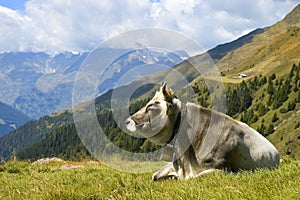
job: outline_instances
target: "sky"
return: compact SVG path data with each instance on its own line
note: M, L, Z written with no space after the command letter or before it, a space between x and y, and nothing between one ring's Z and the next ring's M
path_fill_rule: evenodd
M246 1L238 0L129 0L0 0L0 52L15 51L26 51L54 53L55 52L72 51L76 52L89 51L93 49L104 41L125 32L143 28L161 28L173 30L183 34L192 39L202 46L205 50L209 50L219 44L229 42L255 29L269 26L280 20L298 4L300 0L248 0Z

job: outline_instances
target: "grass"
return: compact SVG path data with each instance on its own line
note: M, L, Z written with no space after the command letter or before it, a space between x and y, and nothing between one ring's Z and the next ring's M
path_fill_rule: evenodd
M84 168L68 170L60 170L61 163L56 163L41 165L32 165L28 162L12 161L6 163L0 166L0 199L11 199L15 200L22 199L223 199L270 199L274 200L279 199L299 199L300 193L300 160L284 159L278 169L272 170L259 170L255 172L241 172L237 174L227 173L220 171L206 175L200 178L182 181L174 180L167 180L159 182L152 182L151 177L152 173L135 174L114 170L98 163L80 163Z

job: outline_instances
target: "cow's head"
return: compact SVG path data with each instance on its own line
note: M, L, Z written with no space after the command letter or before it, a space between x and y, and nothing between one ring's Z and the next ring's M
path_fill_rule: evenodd
M156 92L155 96L142 108L126 120L126 127L130 132L139 134L145 137L158 144L163 145L167 143L170 139L172 135L174 127L180 108L180 101L174 97L174 93L171 89L166 86L166 82L164 82L160 88L160 90Z

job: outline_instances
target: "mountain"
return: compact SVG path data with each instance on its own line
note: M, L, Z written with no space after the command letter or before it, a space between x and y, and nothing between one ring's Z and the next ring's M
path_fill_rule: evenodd
M222 81L227 89L227 112L232 114L233 117L245 122L265 135L280 151L282 155L287 155L296 158L300 158L299 137L300 139L300 124L299 120L300 106L300 83L299 79L300 55L300 3L283 19L272 26L260 29L254 34L244 37L244 42L235 41L228 46L228 44L218 46L210 52L222 77ZM253 90L250 94L249 103L245 110L241 109L242 102L232 100L231 97L238 99L244 99L241 87L245 82ZM193 65L205 66L202 54L193 58ZM201 85L202 76L193 79L192 84ZM213 52L220 48L226 49L223 54L218 53L217 55L225 55L219 57ZM209 80L216 80L214 76L208 74L205 78ZM183 63L176 67L183 68L188 65ZM238 86L237 93L232 90ZM239 44L244 43L241 45L234 45L234 43ZM238 76L244 73L244 77ZM230 49L230 46L235 47Z
M36 143L38 143L43 139L48 136L51 132L61 126L68 125L74 122L73 121L72 115L68 110L58 113L56 113L42 117L37 120L33 120L19 127L18 129L14 130L0 138L0 160L10 157L15 151L18 152L23 150L31 146Z
M211 67L216 63L222 77L222 83L225 87L226 102L219 102L226 105L226 113L239 120L245 122L260 132L272 142L278 148L282 155L300 158L300 150L299 146L300 130L299 114L300 106L300 60L299 49L300 4L281 21L272 26L256 30L230 43L218 46L207 53L192 57L174 66L177 72L184 76L194 90L198 103L209 108L217 99L212 98L217 90L211 89L203 82L203 78L216 83L215 73L210 73ZM14 148L21 159L34 159L41 156L56 155L61 155L72 159L72 155L90 156L76 138L77 132L74 128L71 109L43 117L37 121L30 122L0 139L0 157L5 158L11 156ZM109 90L96 99L95 109L99 121L106 131L110 140L121 148L136 152L151 151L157 147L144 140L138 140L121 131L113 119L110 99L113 91ZM142 106L153 91L153 85L141 89L132 100L130 113ZM168 72L162 71L148 76L142 79L160 80L165 79L171 84L177 81L173 76L168 76ZM138 83L134 82L116 89L124 92L128 91L125 87L131 88ZM78 106L79 110L88 110L92 102L87 102ZM106 73L117 74L122 70L117 70L117 64ZM184 92L186 83L182 83L180 88L176 88L176 92ZM89 129L89 118L83 118L82 122ZM203 73L199 74L192 66L201 67ZM238 73L245 73L245 77L239 77ZM101 150L111 151L109 146ZM121 96L116 101L124 101ZM70 152L73 147L77 152Z
M221 59L229 52L235 50L240 47L248 43L252 42L254 36L262 33L266 30L262 28L259 28L241 37L234 41L223 44L221 44L212 49L208 51L208 53L212 58L215 62L217 62Z
M280 21L271 26L263 28L259 28L231 42L219 45L205 53L192 57L174 67L181 72L186 72L185 77L191 82L192 80L196 81L199 77L211 72L209 71L215 64L219 72L217 76L222 75L222 81L228 83L240 82L243 79L236 79L240 73L247 74L247 79L253 78L260 75L270 75L278 70L285 74L289 72L277 68L282 68L293 64L299 62L299 53L300 43L298 31L300 26L300 19L299 15L300 11L300 4ZM194 66L203 71L201 75L199 73ZM216 78L210 75L212 80Z
M36 120L28 122L19 128L0 138L0 161L8 158L17 152L18 157L24 159L34 159L38 157L59 155L64 158L77 160L81 158L91 157L87 150L80 141L74 123L74 121L71 109L44 116ZM142 145L144 140L137 139L121 132L116 123L112 118L112 112L110 108L110 100L112 93L112 89L106 93L102 95L95 100L95 106L99 122L104 129L109 131L112 135L110 136L112 140L117 141L121 144L123 143L124 147L128 146L128 143L133 144L133 141ZM82 118L83 123L88 127L91 121L89 118L89 109L93 102L86 102L77 106L77 109L82 110L86 110L88 116ZM136 99L140 98L140 95L145 92L153 89L153 84L149 84L144 86L136 91L133 95ZM133 104L136 109L142 105L143 101L138 101ZM127 86L122 86L116 90L128 90L123 87L132 87L132 85ZM139 148L134 145L130 145L134 148ZM123 139L127 137L127 141Z
M45 53L21 52L12 52L10 53L4 53L0 54L0 100L5 103L33 118L38 118L42 116L72 107L72 98L73 86L76 79L77 72L81 70L82 64L87 60L90 52L80 53L66 52L54 55L49 55ZM103 83L99 86L96 97L113 88L117 80L129 71L138 66L147 65L154 65L171 67L181 62L183 58L186 54L182 52L177 53L165 52L147 48L134 50L130 49L115 49L106 48L98 50L104 58L106 54L112 54L117 55L104 73L105 79ZM154 68L150 66L148 70L143 70L144 73L139 74L133 73L137 78L166 68ZM101 66L101 61L97 60L89 64L97 66L91 73L99 73L99 69L107 66Z
M15 109L8 105L1 102L0 103L0 137L4 136L5 134L18 128L22 125L31 120L28 116Z
M101 85L98 86L98 92L96 96L103 94L109 90L115 88L118 81L122 78L122 85L127 85L129 83L156 72L165 70L167 66L168 67L172 67L177 64L182 62L187 54L181 52L175 53L156 49L146 48L130 50L121 53L119 57L112 62L107 68L101 76L105 78ZM132 69L134 73L129 73ZM124 75L126 75L126 80L124 80Z
M244 45L230 52L216 63L219 70L229 79L239 73L246 73L250 79L251 78L260 74L271 74L281 67L293 64L295 62L299 61L299 54L298 54L300 46L299 33L298 33L300 25L300 5L298 5L282 20L271 26L264 28L264 31L259 34L254 35L251 42Z
M0 54L0 99L1 101L26 114L32 118L37 118L43 115L71 107L70 106L68 95L63 92L68 88L72 88L73 83L76 73L87 54L85 53L79 54L75 54L71 52L67 52L55 55L49 55L45 53L19 52L10 52Z

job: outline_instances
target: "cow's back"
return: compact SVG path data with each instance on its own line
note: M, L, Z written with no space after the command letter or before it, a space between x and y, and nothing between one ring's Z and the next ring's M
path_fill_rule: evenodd
M280 157L276 148L264 137L246 124L235 120L229 116L191 103L187 103L186 108L187 112L183 118L185 124L180 128L180 133L175 144L177 149L183 149L181 152L185 151L181 144L187 148L185 138L189 138L192 143L191 148L195 155L194 158L188 150L183 156L186 163L190 159L192 164L195 159L198 164L194 166L199 169L206 168L225 168L231 171L246 170L250 170L258 168L273 168L279 166ZM198 169L194 169L193 174L197 173Z
M238 134L236 146L228 153L226 165L229 168L234 171L242 169L249 170L259 168L273 168L278 167L280 161L280 157L279 153L275 147L264 137L259 133L244 123L236 121L236 126L233 134Z

